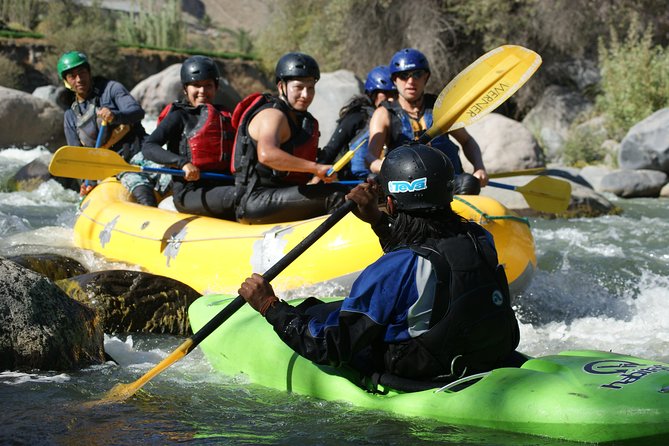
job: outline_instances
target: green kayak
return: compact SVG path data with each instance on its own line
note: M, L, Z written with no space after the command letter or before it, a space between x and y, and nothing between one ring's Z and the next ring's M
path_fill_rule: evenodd
M406 393L382 387L383 393L371 393L357 385L358 380L354 371L317 365L297 355L279 339L269 324L246 304L199 345L217 372L232 376L243 374L252 382L265 386L325 400L349 402L359 407L436 420L449 425L466 425L575 441L592 442L669 438L669 364L635 357L600 351L566 351L558 354L530 359L519 368L501 368L479 377L461 380L445 388ZM233 300L229 296L209 295L199 298L188 310L194 333Z

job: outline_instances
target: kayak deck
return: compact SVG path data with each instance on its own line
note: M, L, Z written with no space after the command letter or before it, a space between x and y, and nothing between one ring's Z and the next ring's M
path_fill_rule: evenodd
M231 377L242 373L250 382L272 388L331 401L346 401L362 408L386 411L404 416L426 417L451 425L466 425L575 441L594 442L620 441L669 434L669 364L613 353L593 351L570 351L529 360L519 368L504 368L495 370L462 390L426 391L404 393L390 389L386 395L369 393L354 383L359 377L351 370L317 365L299 356L283 343L264 319L248 306L244 306L199 345L216 370ZM230 302L232 298L218 295L207 295L197 300L188 310L194 333ZM249 350L249 339L255 347Z

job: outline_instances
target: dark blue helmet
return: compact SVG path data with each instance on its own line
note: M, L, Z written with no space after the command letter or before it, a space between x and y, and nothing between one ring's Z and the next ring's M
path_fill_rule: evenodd
M400 50L394 54L389 65L390 72L391 76L398 72L417 70L425 70L430 72L430 69L428 61L425 55L416 49L410 48L406 48Z
M374 68L368 73L365 84L365 94L371 95L375 90L386 91L396 91L396 88L391 79L389 67L382 65Z

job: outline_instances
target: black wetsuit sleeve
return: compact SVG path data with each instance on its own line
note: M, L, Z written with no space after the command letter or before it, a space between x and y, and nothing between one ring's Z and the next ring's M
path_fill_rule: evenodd
M326 326L318 337L313 336L309 328L309 324L312 318L300 309L283 302L278 302L275 306L269 309L266 314L266 318L280 338L298 354L318 364L327 365L337 367L350 362L354 354L368 346L381 337L385 331L385 327L376 323L364 313L340 311L337 324Z
M184 127L184 119L180 110L174 110L167 114L154 131L146 138L142 147L142 152L145 157L150 160L161 164L173 166L180 168L191 160L179 153L179 147ZM163 145L167 145L167 150L163 149Z
M367 124L366 113L359 111L353 112L346 115L340 120L338 125L329 141L319 153L317 162L325 164L332 164L337 158L339 154L345 152L349 149L348 145L358 132Z

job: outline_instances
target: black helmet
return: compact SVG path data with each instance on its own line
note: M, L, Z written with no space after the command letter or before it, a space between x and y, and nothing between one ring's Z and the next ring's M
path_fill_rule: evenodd
M220 75L218 67L212 59L208 57L196 55L188 58L182 64L180 72L181 83L185 85L192 82L213 79L218 86Z
M453 197L454 177L454 169L451 162L443 152L419 143L411 143L399 147L391 151L383 161L380 173L382 187L386 195L392 196L396 203L398 211L427 210L449 209Z
M291 52L282 56L277 63L275 71L276 82L293 78L304 77L312 77L317 81L320 77L320 72L319 67L314 58L306 54L297 52Z

